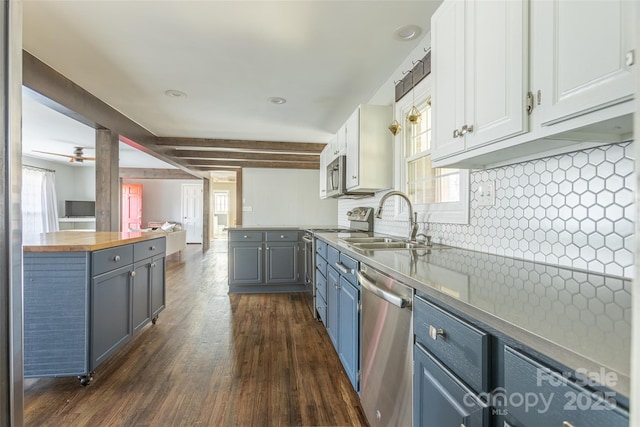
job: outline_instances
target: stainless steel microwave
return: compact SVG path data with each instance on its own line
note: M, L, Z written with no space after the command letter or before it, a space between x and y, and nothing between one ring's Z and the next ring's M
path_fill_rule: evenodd
M344 195L346 192L346 156L339 156L327 165L327 172L326 176L327 182L327 196L335 198Z

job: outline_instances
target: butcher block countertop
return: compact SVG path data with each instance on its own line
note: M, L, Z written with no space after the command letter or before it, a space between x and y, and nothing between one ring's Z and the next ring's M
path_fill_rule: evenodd
M100 250L132 243L155 239L164 236L156 233L128 232L97 232L75 231L58 231L60 232L43 233L38 236L26 238L23 244L23 252L80 252Z

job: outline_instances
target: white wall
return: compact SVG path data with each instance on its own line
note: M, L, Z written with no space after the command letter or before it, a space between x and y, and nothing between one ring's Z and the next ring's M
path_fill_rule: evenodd
M202 181L197 179L193 180L174 180L152 179L125 179L122 183L131 184L142 184L143 188L142 203L142 226L146 227L149 221L163 221L178 222L182 223L182 214L181 197L183 184L198 184L202 185Z
M26 156L23 156L22 163L25 165L48 169L56 171L56 191L58 202L58 213L59 217L64 217L64 200L82 200L95 201L95 167L93 164L73 165L69 165Z
M243 173L243 225L247 226L262 225L289 226L324 225L336 225L337 200L332 199L319 200L319 170L275 169L256 169L244 168Z

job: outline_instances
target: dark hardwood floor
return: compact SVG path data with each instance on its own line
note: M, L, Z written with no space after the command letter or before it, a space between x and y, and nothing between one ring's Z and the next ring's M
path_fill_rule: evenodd
M226 241L216 241L205 255L199 245L189 245L179 260L175 254L167 262L167 307L161 314L156 325L149 324L122 349L97 369L92 385L83 388L76 378L44 378L25 381L25 424L31 426L367 426L357 396L352 388L322 325L314 320L301 294L272 294L228 295Z

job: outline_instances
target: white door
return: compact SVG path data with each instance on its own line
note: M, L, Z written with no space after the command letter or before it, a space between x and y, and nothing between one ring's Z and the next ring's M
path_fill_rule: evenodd
M203 186L199 184L182 184L182 210L183 226L186 231L186 243L202 243L203 223Z

